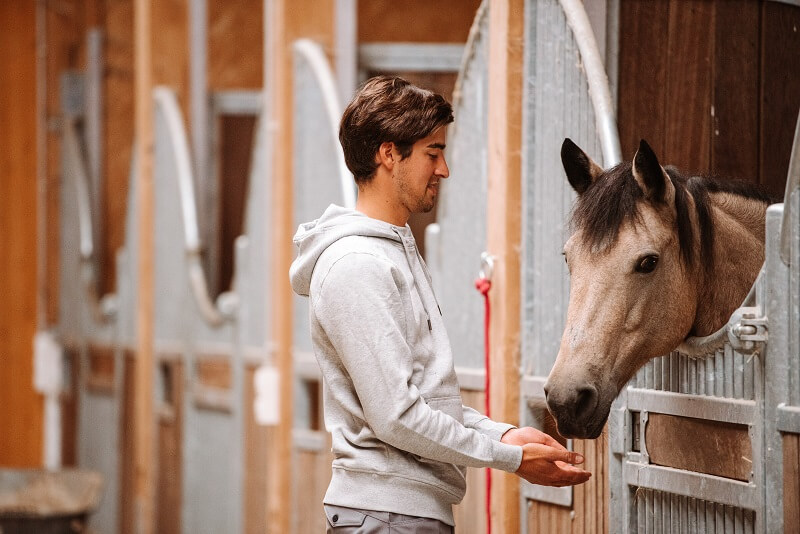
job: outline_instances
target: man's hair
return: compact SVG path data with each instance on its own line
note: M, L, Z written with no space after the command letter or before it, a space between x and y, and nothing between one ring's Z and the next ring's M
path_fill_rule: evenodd
M339 130L339 139L343 148L346 165L354 176L356 183L367 183L372 179L379 165L376 161L376 155L383 142L393 142L401 154L401 159L409 156L415 142L429 135L436 129L453 121L452 107L441 95L420 88L399 77L383 75L372 78L365 82L343 113Z

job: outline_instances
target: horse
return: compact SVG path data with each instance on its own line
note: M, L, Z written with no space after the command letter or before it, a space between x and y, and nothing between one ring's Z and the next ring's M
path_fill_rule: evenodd
M595 439L601 434L614 399L629 380L649 360L677 349L688 337L709 335L723 326L745 297L764 263L765 212L772 199L751 183L696 176L685 176L673 166L662 167L651 147L642 139L632 162L624 162L605 171L568 138L561 147L561 158L569 183L578 195L570 218L571 233L562 250L569 270L571 286L566 322L557 358L544 387L547 405L562 436Z

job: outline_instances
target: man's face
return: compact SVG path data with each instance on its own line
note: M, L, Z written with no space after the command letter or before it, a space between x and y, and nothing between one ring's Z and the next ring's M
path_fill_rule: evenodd
M444 153L447 126L442 126L426 137L419 140L414 144L410 155L398 162L393 173L393 180L398 201L411 213L429 212L433 209L440 185L440 181L450 176Z

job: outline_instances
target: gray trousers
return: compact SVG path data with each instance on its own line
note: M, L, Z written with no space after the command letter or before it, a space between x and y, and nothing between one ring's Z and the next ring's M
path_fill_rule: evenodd
M326 534L453 534L453 527L435 519L384 512L357 509L328 505L324 505L325 514L327 519Z

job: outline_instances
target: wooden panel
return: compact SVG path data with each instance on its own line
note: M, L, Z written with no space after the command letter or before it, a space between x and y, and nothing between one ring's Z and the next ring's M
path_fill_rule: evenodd
M515 424L519 419L520 306L521 196L522 110L523 81L522 76L524 32L523 13L524 2L520 0L490 1L488 114L495 119L489 122L487 145L488 150L487 248L496 258L490 298L492 307L490 330L491 348L491 414L493 418ZM519 479L514 474L497 472L492 481L492 516L489 520L500 532L518 532L520 519Z
M176 90L181 109L189 124L191 120L189 113L189 15L188 0L159 0L152 3L152 38L153 54L152 73L154 85L166 85Z
M119 467L120 471L119 490L119 533L124 534L134 534L135 509L134 486L135 476L133 423L135 403L135 389L134 381L135 363L134 354L126 349L123 364L124 373L122 379L123 386L120 415L120 442Z
M669 0L656 0L645 2L634 0L622 0L620 4L620 18L618 102L618 117L620 141L623 158L628 161L632 159L641 139L646 139L658 156L663 155L665 144L666 100L666 58L668 39L666 22L669 18Z
M456 533L486 532L486 469L467 468L467 490L464 498L460 504L454 507L454 514L456 526ZM485 413L485 394L481 391L461 390L463 405L471 407L482 413Z
M109 346L91 345L87 348L88 356L88 367L86 375L86 387L93 392L109 394L113 394L115 381L115 371L114 348Z
M183 382L183 363L176 358L171 361L160 361L159 366L162 388L158 410L158 466L156 490L156 533L181 533L182 482L183 438Z
M747 426L690 418L651 413L648 419L645 436L647 451L653 464L704 473L745 481L749 481L752 470L753 451ZM703 440L698 440L697 436L703 436Z
M230 363L230 358L226 356L199 356L196 360L196 377L197 383L204 387L223 389L230 389L232 382L232 371Z
M80 361L78 349L67 346L64 349L63 359L65 382L59 399L61 410L61 457L62 465L70 467L77 465L78 405L78 398L80 370Z
M256 424L253 405L255 398L254 383L255 367L248 367L245 372L244 383L244 441L245 445L244 472L244 533L249 534L262 534L267 521L266 506L267 482L267 427Z
M254 140L256 120L255 116L231 115L219 116L219 169L218 184L221 223L219 225L219 237L221 258L219 272L219 279L216 286L220 292L230 290L234 271L234 242L243 232L243 224L249 185L250 166Z
M134 92L133 85L133 9L132 0L106 0L104 54L105 58L104 95L104 140L105 148L103 154L104 182L102 207L103 235L98 251L102 266L100 289L103 293L114 292L116 285L116 252L124 245L125 229L133 139Z
M666 64L666 122L663 126L666 134L663 154L657 153L661 161L667 162L685 170L698 171L706 170L710 167L711 139L711 119L712 59L714 47L713 32L708 29L714 27L714 3L703 0L670 0L668 46Z
M716 3L713 78L712 146L710 171L718 175L735 177L758 182L759 112L758 108L759 94L759 28L760 8L758 3L751 0L729 0Z
M292 489L295 501L291 504L293 532L324 532L326 528L326 523L322 505L323 499L330 481L332 456L329 452L330 448L330 438L327 437L326 446L320 451L295 451L294 453Z
M436 42L465 43L480 0L440 0L433 2L422 0L405 0L401 2L390 0L371 0L367 2L358 2L358 41L363 42ZM521 11L517 15L521 20L522 16ZM442 19L446 15L446 22Z
M260 89L263 84L263 8L264 2L260 0L217 0L208 3L208 84L210 91L229 89Z
M783 464L784 468L783 483L784 513L784 526L785 532L796 532L800 531L800 435L794 434L784 434L783 439Z
M32 343L37 321L37 210L36 47L36 4L32 2L0 2L0 49L3 57L0 63L0 144L3 153L0 159L0 257L0 294L4 303L0 308L0 360L3 366L0 378L0 463L6 466L39 466L42 460L43 423L42 419L43 401L41 396L33 390Z
M782 198L784 189L794 131L800 107L800 44L800 7L770 1L763 3L761 88L762 92L761 111L761 184L769 191Z
M610 531L609 516L610 484L608 474L608 431L607 426L597 440L573 440L573 449L585 456L584 468L592 473L592 477L587 483L573 487L573 504L572 508L535 501L528 501L528 534L548 534L552 532L579 534L602 534Z

